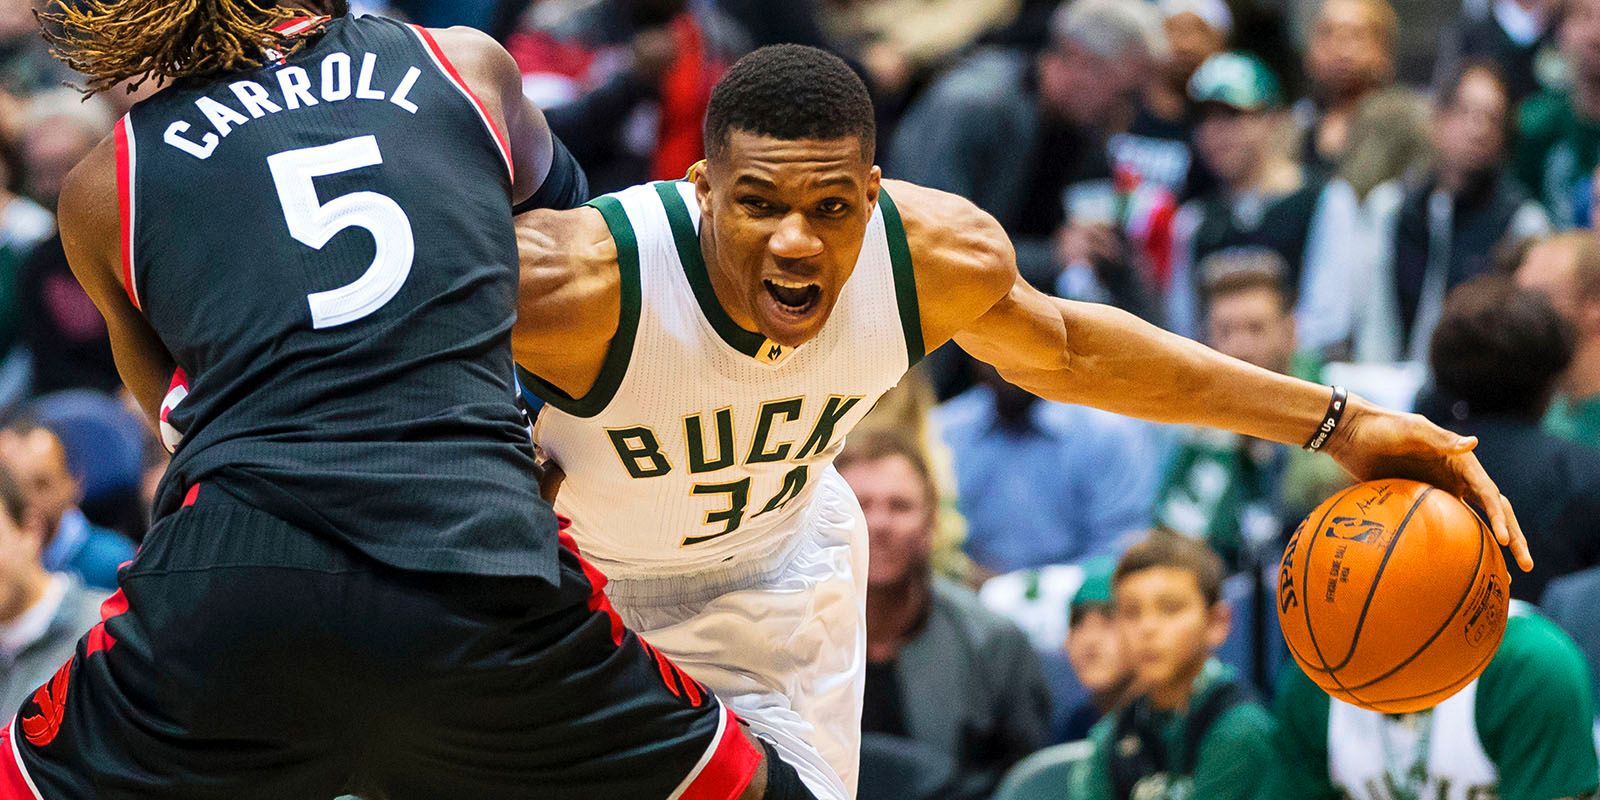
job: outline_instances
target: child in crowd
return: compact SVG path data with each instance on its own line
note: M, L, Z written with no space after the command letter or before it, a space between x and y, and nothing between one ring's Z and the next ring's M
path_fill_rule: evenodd
M1274 720L1227 667L1210 657L1227 637L1231 613L1220 597L1224 568L1220 558L1202 542L1159 530L1125 552L1112 579L1113 608L1123 653L1133 672L1134 699L1119 711L1098 723L1091 732L1095 752L1079 774L1071 797L1087 800L1177 800L1184 798L1231 800L1266 797L1276 732Z
M1084 563L1084 580L1069 604L1069 627L1065 642L1065 652L1077 679L1089 697L1060 720L1055 739L1062 742L1086 739L1093 725L1105 716L1124 705L1131 687L1133 675L1123 654L1119 635L1115 624L1111 590L1111 580L1116 561L1109 557L1096 557Z

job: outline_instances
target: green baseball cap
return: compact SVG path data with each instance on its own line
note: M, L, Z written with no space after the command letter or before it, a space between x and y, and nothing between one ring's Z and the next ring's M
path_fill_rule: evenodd
M1102 556L1089 559L1081 564L1084 571L1083 581L1071 600L1069 606L1069 614L1093 607L1110 606L1112 602L1112 578L1116 564L1114 559Z
M1191 100L1197 103L1217 103L1242 111L1252 112L1275 108L1282 103L1278 81L1269 67L1257 57L1243 52L1226 52L1209 57L1196 71L1189 82L1188 91Z

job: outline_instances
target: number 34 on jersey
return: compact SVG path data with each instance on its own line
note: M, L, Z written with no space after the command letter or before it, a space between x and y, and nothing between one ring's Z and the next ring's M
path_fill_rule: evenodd
M681 434L686 463L675 465L663 447L662 434L648 426L609 427L605 430L624 468L634 480L665 477L677 469L686 469L691 475L712 474L737 467L746 469L764 464L797 463L785 475L780 488L751 514L750 476L722 482L695 482L689 491L695 496L726 495L727 507L707 512L705 522L715 530L683 538L682 545L689 546L719 538L738 530L746 519L780 511L802 492L809 478L809 462L829 451L839 422L865 398L858 396L831 395L804 427L795 424L807 418L806 398L796 397L761 403L748 441L737 442L733 407L724 407L708 414L694 413L683 418Z

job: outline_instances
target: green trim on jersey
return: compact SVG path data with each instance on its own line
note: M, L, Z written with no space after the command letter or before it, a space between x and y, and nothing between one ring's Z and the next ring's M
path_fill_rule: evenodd
M908 369L915 366L926 354L920 320L920 308L917 295L914 270L909 245L898 208L886 190L880 189L879 204L883 214L887 244L891 260L900 320L907 350Z
M719 336L732 348L752 358L757 357L767 343L766 337L741 327L729 317L716 296L701 250L699 237L677 186L678 182L658 182L653 186L663 202L682 266L702 312Z
M517 365L517 372L524 388L557 409L577 417L593 417L605 409L620 387L632 354L642 306L642 295L637 237L621 203L615 197L603 196L584 204L598 210L603 216L617 249L617 262L619 271L620 313L617 331L611 342L602 368L590 390L581 398L573 398L521 366Z

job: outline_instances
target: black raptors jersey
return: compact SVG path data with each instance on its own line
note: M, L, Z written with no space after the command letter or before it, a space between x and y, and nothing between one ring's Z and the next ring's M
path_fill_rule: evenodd
M168 419L184 436L160 491L158 514L176 509L189 487L213 482L250 504L311 532L345 541L381 562L421 571L555 577L555 517L538 495L530 445L514 404L509 334L513 322L518 264L509 193L510 156L504 140L426 31L384 18L338 18L307 34L311 41L287 60L219 78L178 83L135 107L117 130L126 276L132 297L188 378L188 393Z

